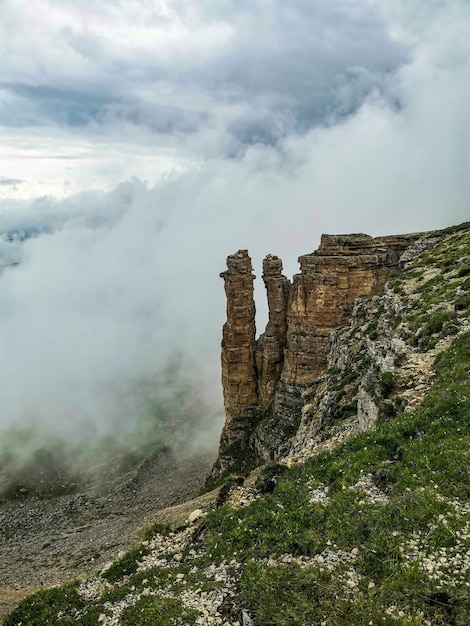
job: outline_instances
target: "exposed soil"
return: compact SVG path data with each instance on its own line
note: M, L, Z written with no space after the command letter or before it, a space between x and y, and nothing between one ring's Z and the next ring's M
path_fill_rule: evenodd
M214 459L206 455L182 459L166 451L156 459L147 461L121 479L120 485L104 496L95 489L71 495L45 499L23 495L13 500L0 501L0 621L22 598L43 586L49 586L79 576L98 571L117 556L119 552L126 549L139 540L143 530L158 518L158 511L189 500L199 492Z

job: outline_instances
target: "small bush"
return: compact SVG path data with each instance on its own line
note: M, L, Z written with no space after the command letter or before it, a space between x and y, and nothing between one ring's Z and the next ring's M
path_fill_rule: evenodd
M164 524L159 522L155 522L155 523L148 527L144 532L142 536L142 541L147 541L159 534L167 534L171 531L171 527L167 524Z
M459 269L459 270L457 274L458 277L462 277L466 276L470 274L470 265L466 265Z
M125 576L131 575L137 571L138 565L137 561L147 554L148 554L148 550L141 544L131 549L118 559L107 569L102 573L102 577L112 583L116 582Z
M394 384L394 376L393 372L389 371L384 371L381 375L379 382L380 391L384 397L388 396L393 388Z
M457 299L455 303L455 307L457 311L465 310L469 308L470 306L470 295L468 296L463 296Z
M443 329L444 325L448 322L454 317L452 313L448 311L434 313L423 327L422 336L424 337L428 337L432 335L440 333Z
M63 586L42 590L23 600L18 606L5 620L4 626L17 626L21 624L33 626L46 626L50 624L58 624L62 626L68 626L77 622L73 617L74 611L84 608L84 602L78 593L77 589L78 583L74 581Z
M151 597L147 596L140 599L135 605L126 607L122 613L120 623L123 626L145 626L153 624L160 626L171 626L176 623L181 624L183 619L185 623L193 623L197 615L196 611L184 609L179 601L175 599L156 596Z

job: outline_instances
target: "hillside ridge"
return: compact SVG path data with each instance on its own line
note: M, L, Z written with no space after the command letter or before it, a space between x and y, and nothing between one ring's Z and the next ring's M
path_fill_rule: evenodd
M411 244L397 251L385 275L372 271L377 287L357 296L341 313L343 323L327 331L328 348L321 368L300 383L295 399L299 408L294 428L263 403L279 392L267 385L261 396L258 382L245 390L256 393L256 410L242 421L244 435L237 444L221 449L232 465L216 465L208 486L225 475L222 487L185 507L160 513L139 544L94 576L41 592L23 601L5 622L7 626L23 624L101 624L105 626L183 625L200 626L341 626L373 624L383 626L465 626L470 620L470 224L413 236ZM270 336L282 337L282 324L296 318L283 317L285 303L298 301L281 273L279 260L268 256L265 271L272 311ZM232 313L252 324L252 304L241 310L253 280L247 253L233 259L245 267L231 275L241 282ZM254 356L252 374L259 376L255 346L239 354ZM232 324L229 332L245 333L245 327ZM312 270L314 284L319 285L318 272ZM349 268L340 278L347 285ZM281 383L283 373L272 368Z
M277 459L289 453L290 442L300 428L304 431L307 418L312 412L312 395L321 383L320 378L335 362L333 346L338 345L337 330L357 321L359 315L365 315L365 304L357 299L383 296L382 307L399 309L398 296L392 297L386 284L392 273L409 266L415 257L433 248L451 233L446 230L374 238L364 234L338 235L323 235L318 251L299 257L300 273L293 276L292 282L282 275L282 260L270 254L263 260L263 278L267 294L269 319L264 333L256 340L252 266L248 251L241 250L227 258L228 269L220 275L224 279L227 301L227 321L223 328L222 351L222 378L226 419L220 442L219 456L211 476L215 480L246 464L242 457L248 456L250 464L256 456L261 461ZM373 408L363 385L355 401L362 427L373 418L366 415ZM351 343L350 338L342 336L341 342ZM330 406L330 414L336 409Z

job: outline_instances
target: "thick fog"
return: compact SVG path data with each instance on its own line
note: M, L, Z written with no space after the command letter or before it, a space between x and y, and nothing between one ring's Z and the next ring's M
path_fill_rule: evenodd
M225 315L223 283L218 274L225 269L225 256L246 247L254 258L260 333L266 318L260 261L268 252L282 256L287 276L297 272L297 257L318 247L320 233L366 232L373 235L435 229L470 219L470 117L467 112L470 93L470 11L465 2L380 2L373 0L255 2L170 0L158 3L72 2L6 0L3 7L0 77L0 266L0 370L2 374L1 426L4 432L32 425L45 433L62 433L76 442L132 430L150 401L185 390L185 399L177 408L188 417L180 423L198 446L215 449L223 419L220 377L220 337Z

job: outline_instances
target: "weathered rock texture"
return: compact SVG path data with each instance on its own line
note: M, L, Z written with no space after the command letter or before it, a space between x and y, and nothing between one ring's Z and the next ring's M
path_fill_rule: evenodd
M258 379L255 360L256 343L255 338L255 310L252 265L251 260L246 250L242 250L227 258L227 270L220 275L224 278L227 301L227 320L223 329L222 352L222 379L226 419L221 438L221 447L225 447L236 441L244 439L247 423L259 413Z
M363 234L333 236L323 234L318 252L299 257L301 273L294 277L287 315L288 324L287 345L282 380L289 383L303 384L310 383L325 371L331 330L347 323L355 301L359 295L375 295L382 290L391 270L398 265L398 260L402 252L418 238L417 234L375 238Z
M396 268L400 257L422 234L413 234L374 238L364 234L340 235L323 235L317 252L299 257L301 272L294 276L292 284L282 273L282 260L269 254L263 262L263 278L267 291L269 318L265 333L255 341L255 310L251 259L245 249L227 258L228 269L223 274L227 299L227 320L223 331L222 354L222 374L226 419L222 435L218 471L230 466L235 446L237 455L250 439L256 456L269 459L272 450L296 432L304 403L301 395L326 371L331 332L347 323L358 296L371 296L381 292L392 269ZM263 424L252 438L254 427L262 418Z
M470 223L427 233L375 238L365 235L323 236L318 251L299 258L301 271L291 283L283 276L281 259L270 255L263 262L263 276L268 295L269 319L265 333L255 342L253 283L250 260L245 250L228 259L229 270L222 275L226 282L228 320L224 330L222 358L226 419L218 460L209 481L218 480L224 471L245 471L264 461L274 459L297 462L334 446L356 432L372 429L378 421L388 421L402 411L413 410L428 391L434 374L434 364L438 354L448 346L454 337L470 329Z
M267 293L269 317L265 332L259 339L257 343L256 360L256 368L259 384L259 407L264 410L271 406L277 385L281 375L284 361L284 351L287 341L287 315L290 281L282 273L282 261L276 256L268 255L263 262L263 278Z

